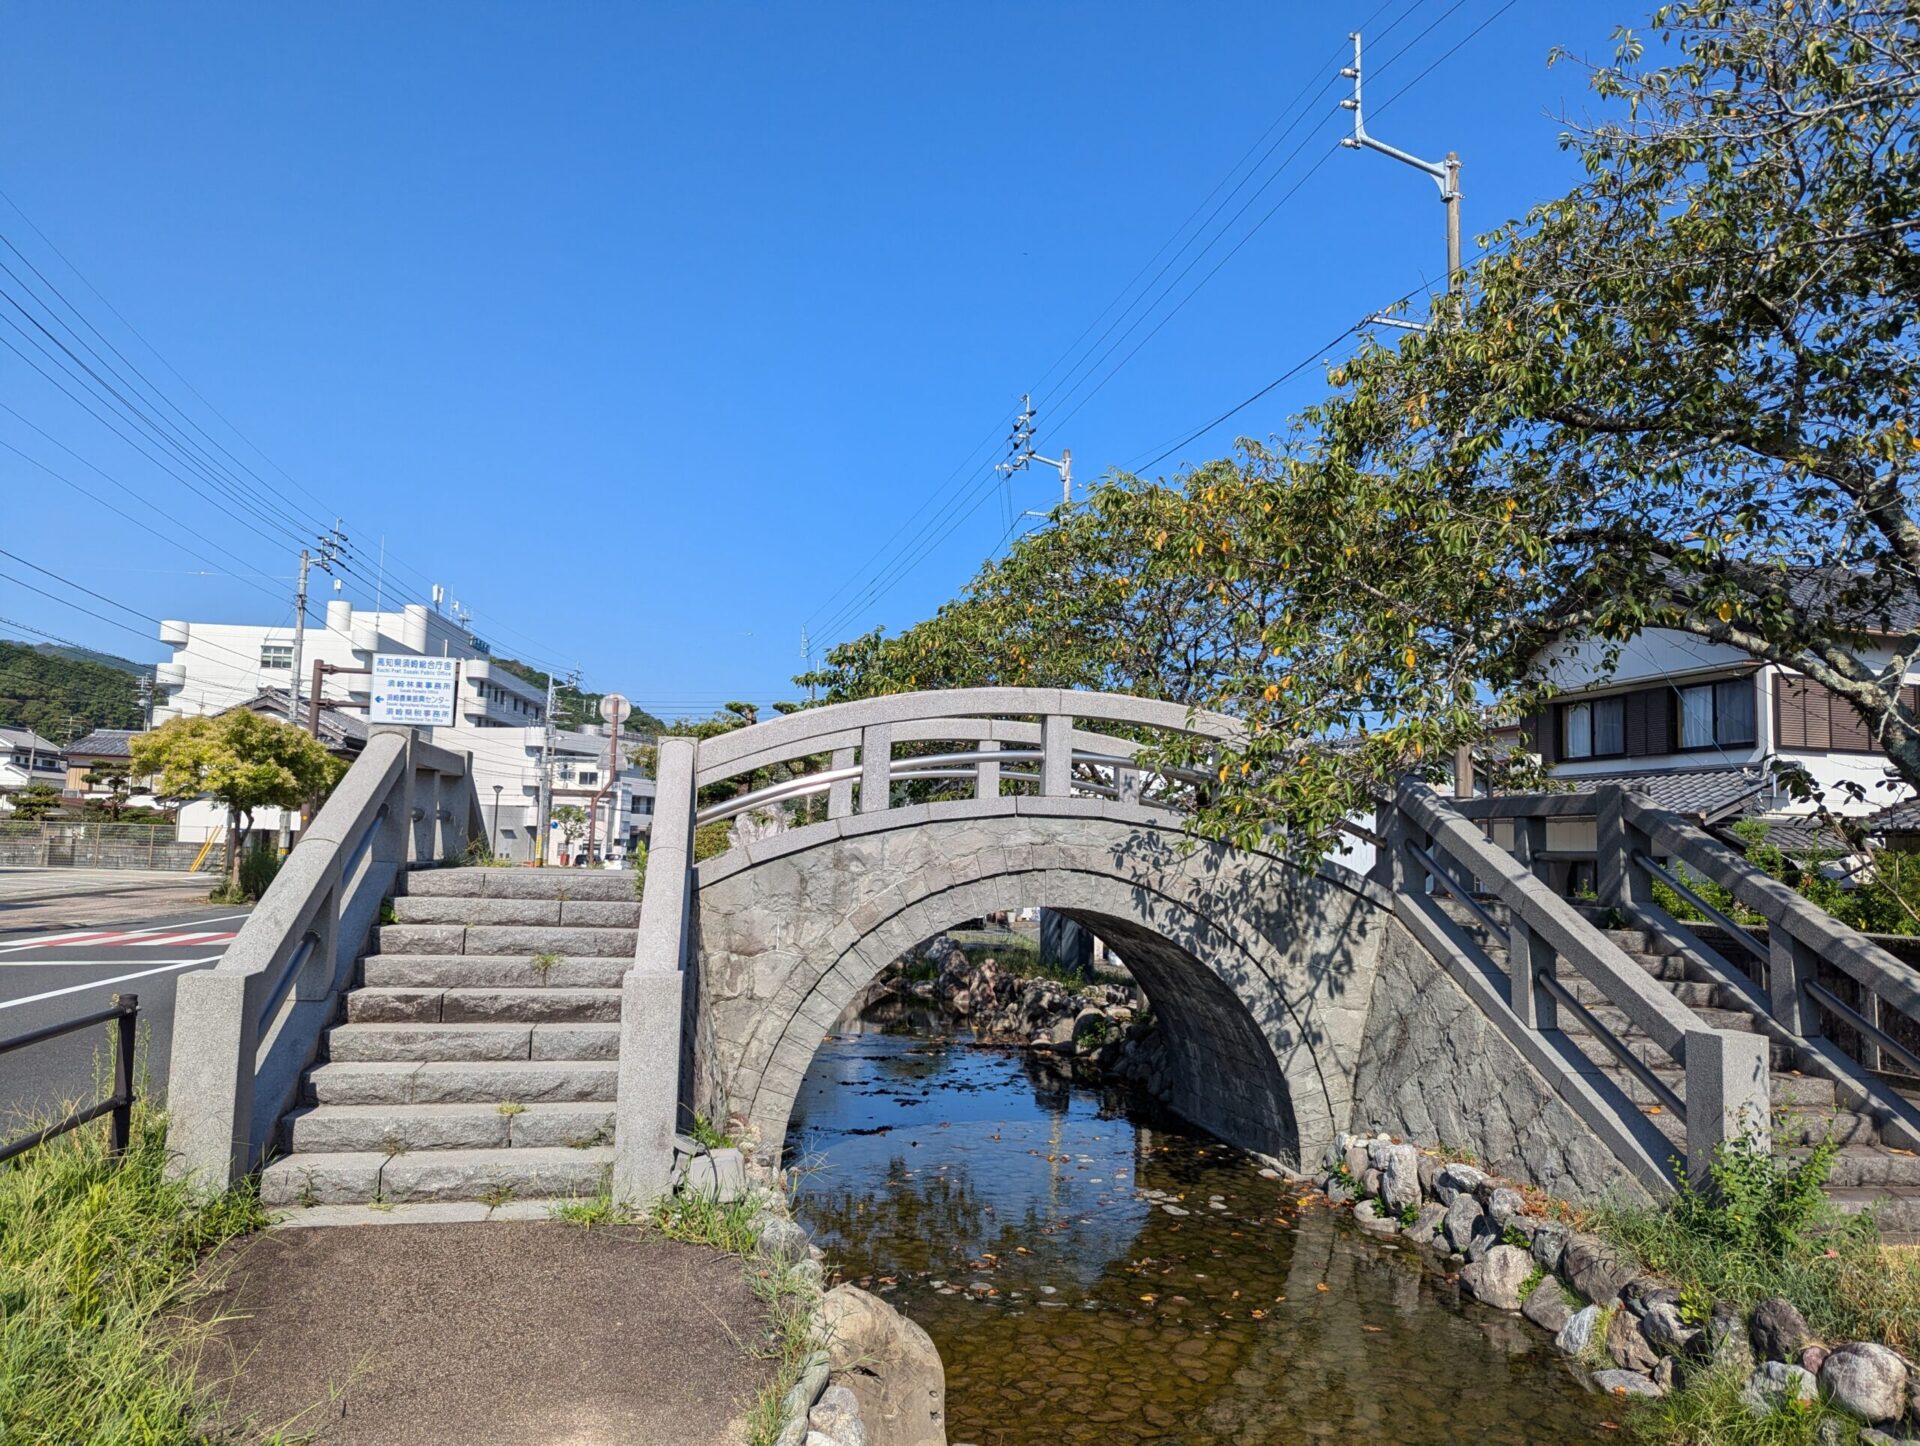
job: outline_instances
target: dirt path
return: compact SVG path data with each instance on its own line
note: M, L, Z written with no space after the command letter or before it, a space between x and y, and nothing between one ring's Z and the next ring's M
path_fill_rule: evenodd
M468 1446L472 1443L646 1443L650 1446L703 1446L739 1438L733 1426L772 1375L772 1364L758 1357L765 1317L735 1258L623 1228L586 1229L558 1223L401 1224L273 1230L237 1243L209 1262L226 1283L196 1311L202 1320L223 1316L201 1358L200 1383L227 1406L229 1420L264 1435L276 1427L330 1446Z

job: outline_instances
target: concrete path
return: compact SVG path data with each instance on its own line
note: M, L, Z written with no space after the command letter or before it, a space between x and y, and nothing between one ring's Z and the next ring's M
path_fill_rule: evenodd
M272 1230L216 1254L208 1269L226 1283L197 1309L204 1321L222 1317L202 1356L199 1380L239 1423L262 1435L276 1426L323 1446L468 1446L472 1443L645 1443L649 1446L713 1446L742 1439L737 1423L773 1372L760 1357L765 1311L746 1285L738 1259L625 1228L585 1228L557 1223L391 1224Z
M136 920L164 918L204 906L217 876L159 871L0 867L0 938L27 932L113 924Z

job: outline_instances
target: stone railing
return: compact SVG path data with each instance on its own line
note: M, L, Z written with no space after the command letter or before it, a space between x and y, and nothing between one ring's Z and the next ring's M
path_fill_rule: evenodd
M1144 767L1137 740L1079 727L1084 724L1221 739L1235 738L1241 726L1229 717L1133 696L1051 689L984 688L895 695L806 710L699 742L684 738L663 738L659 748L656 801L634 967L624 978L614 1176L614 1191L625 1200L654 1199L670 1186L673 1137L690 1065L691 1036L684 1023L694 908L694 832L699 825L825 793L827 819L853 822L894 809L895 782L970 780L975 801L1019 796L1103 798L1134 806L1176 806L1177 795L1205 783L1204 773ZM800 767L817 758L826 765L698 809L698 791L776 766ZM929 744L966 745L928 753L895 754L896 747Z
M478 833L480 813L466 757L416 740L409 729L376 727L366 747L315 817L218 965L182 976L177 990L167 1093L174 1170L210 1187L223 1188L261 1162L315 1052L387 896L401 888L410 861L440 861L465 850Z
M1687 1172L1702 1177L1716 1146L1743 1133L1766 1137L1770 1122L1767 1041L1758 1035L1711 1028L1536 875L1531 850L1554 800L1501 800L1473 809L1474 814L1516 819L1517 853L1491 842L1463 810L1422 783L1403 782L1384 820L1387 847L1379 869L1395 896L1398 914L1528 1060L1653 1192L1665 1192L1673 1183L1666 1167L1667 1143L1636 1106L1559 1030L1560 1010L1577 1021L1675 1117L1686 1122ZM1556 975L1555 959L1565 960L1683 1073L1684 1097L1674 1091L1628 1042L1578 1000ZM1469 927L1441 904L1444 896L1473 921Z
M1920 1054L1886 1028L1885 1010L1920 1025L1920 973L1681 817L1620 786L1609 786L1597 791L1596 827L1597 890L1600 901L1660 935L1742 999L1774 1039L1795 1049L1803 1066L1833 1080L1842 1099L1857 1111L1871 1115L1885 1135L1906 1149L1920 1148L1920 1110L1872 1072L1889 1055L1911 1074L1920 1075ZM1656 881L1701 913L1756 964L1754 974L1739 967L1656 901ZM1767 921L1764 942L1703 897L1695 886L1703 878L1727 891L1740 908ZM1857 997L1851 1003L1820 981L1823 964L1850 983ZM1829 1019L1853 1035L1852 1050L1843 1049L1827 1032Z

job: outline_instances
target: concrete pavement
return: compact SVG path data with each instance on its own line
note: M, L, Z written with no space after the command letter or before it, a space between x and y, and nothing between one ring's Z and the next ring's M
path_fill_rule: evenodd
M151 1091L162 1089L170 1046L174 991L179 974L217 962L247 914L245 907L207 905L205 877L156 876L64 870L0 870L0 1040L106 1007L117 992L139 996L142 1057ZM0 1138L12 1134L21 1121L62 1112L65 1104L104 1092L107 1038L104 1026L0 1055Z

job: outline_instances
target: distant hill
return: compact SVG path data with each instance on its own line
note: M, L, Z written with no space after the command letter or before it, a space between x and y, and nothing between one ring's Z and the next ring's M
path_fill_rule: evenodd
M605 693L582 690L560 681L555 690L555 721L558 726L569 728L600 723L599 704ZM666 722L636 707L626 720L623 731L649 737L657 736L667 728ZM547 673L518 660L496 657L497 664L522 679L544 689L550 679Z
M145 716L137 681L151 675L151 666L86 649L0 640L0 726L27 727L54 741L64 743L70 735L96 727L139 728Z

